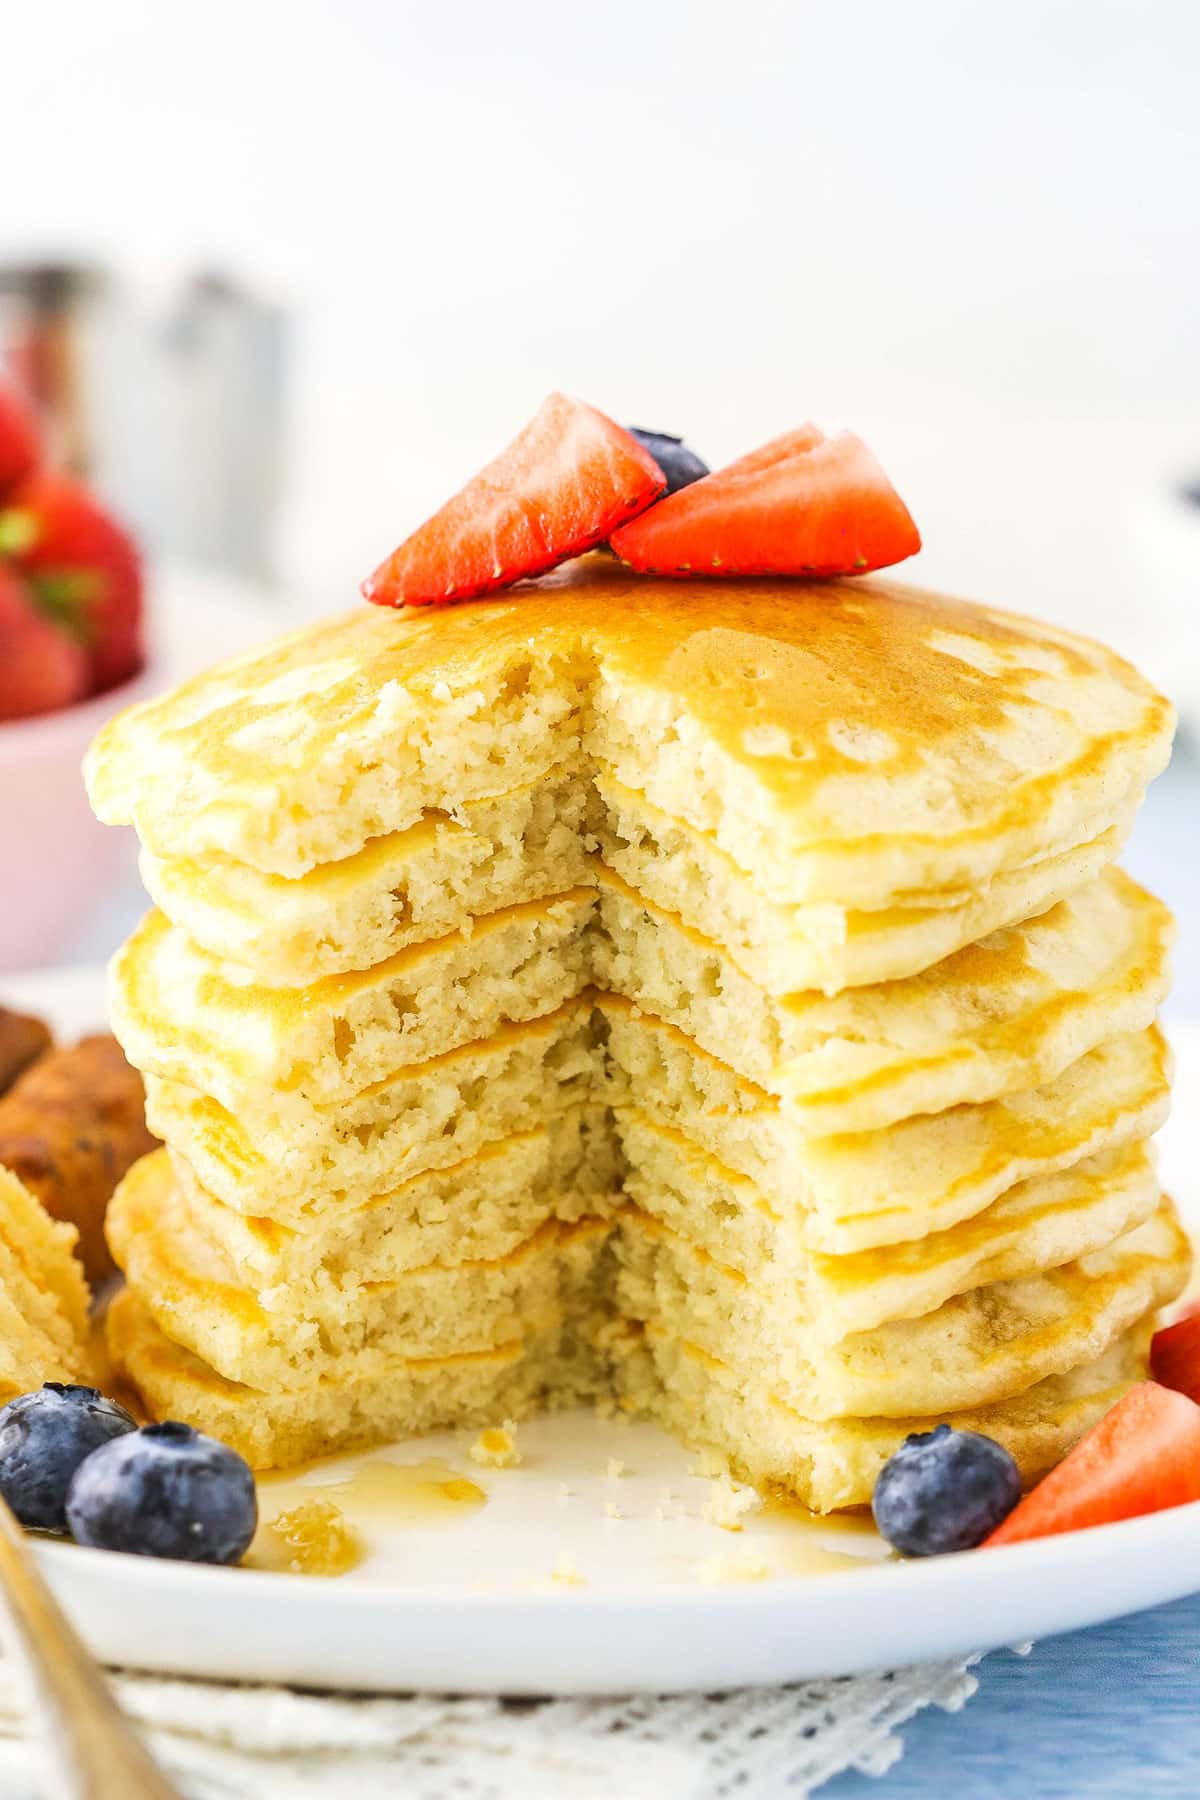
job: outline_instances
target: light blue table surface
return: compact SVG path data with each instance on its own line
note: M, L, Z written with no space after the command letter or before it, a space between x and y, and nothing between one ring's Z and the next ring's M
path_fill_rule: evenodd
M1107 1625L1039 1643L1028 1657L999 1652L978 1664L979 1691L957 1715L929 1708L903 1729L904 1756L883 1778L841 1775L819 1789L821 1800L929 1800L1076 1800L1080 1796L1125 1800L1169 1796L1174 1800L1200 1795L1200 1595Z

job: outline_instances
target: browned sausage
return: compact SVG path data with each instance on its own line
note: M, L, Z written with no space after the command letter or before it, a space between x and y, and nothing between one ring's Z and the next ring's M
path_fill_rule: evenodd
M0 1162L14 1171L54 1217L76 1224L80 1235L79 1254L93 1286L114 1271L103 1233L106 1208L115 1187L131 1164L156 1145L145 1124L143 1084L111 1035L84 1038L75 1048L51 1050L28 1068L0 1101Z
M41 1020L21 1014L0 1006L0 1097L6 1092L23 1070L52 1046L52 1037L49 1028Z

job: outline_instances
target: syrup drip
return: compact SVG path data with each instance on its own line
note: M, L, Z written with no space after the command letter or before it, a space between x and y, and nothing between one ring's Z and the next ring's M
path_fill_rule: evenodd
M272 1529L274 1520L317 1502L331 1503L363 1541L358 1561L369 1553L372 1537L395 1527L444 1525L469 1516L487 1503L485 1490L438 1457L413 1464L396 1463L385 1458L372 1458L360 1464L349 1476L336 1476L337 1458L258 1477L261 1525L246 1560L248 1567L291 1569L293 1560L283 1537Z
M797 1528L820 1533L824 1536L836 1536L860 1540L865 1544L877 1540L878 1534L870 1511L864 1508L827 1514L817 1514L792 1501L774 1497L764 1500L760 1517L788 1522Z
M308 1500L299 1506L279 1513L261 1524L250 1553L249 1562L259 1568L326 1577L340 1576L360 1564L365 1554L363 1538L334 1503L326 1500Z
M778 1573L806 1575L868 1569L890 1558L882 1546L870 1512L865 1509L822 1515L787 1500L772 1498L764 1502L760 1518L773 1524L769 1553ZM836 1540L862 1548L838 1548Z
M870 1568L880 1559L838 1551L816 1543L784 1542L775 1549L773 1559L776 1568L780 1574L812 1575Z

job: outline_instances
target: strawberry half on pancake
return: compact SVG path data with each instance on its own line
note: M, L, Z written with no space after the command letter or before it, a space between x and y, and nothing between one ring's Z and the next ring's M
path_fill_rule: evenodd
M666 498L614 533L611 547L633 570L670 576L775 575L814 578L862 574L898 563L921 549L921 539L911 516L872 451L850 431L829 437L811 423L781 437Z
M621 525L650 505L666 486L665 476L648 452L625 430L595 408L555 392L513 442L396 550L362 586L367 599L380 605L413 606L475 598L543 572L606 541Z

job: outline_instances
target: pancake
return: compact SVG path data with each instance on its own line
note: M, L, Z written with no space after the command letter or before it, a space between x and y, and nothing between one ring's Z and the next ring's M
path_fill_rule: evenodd
M1140 1325L1093 1362L1038 1383L1021 1394L986 1407L957 1408L929 1417L811 1421L786 1405L770 1389L747 1386L725 1363L665 1334L635 1329L612 1340L618 1355L617 1383L623 1402L633 1413L654 1419L687 1442L715 1450L741 1478L768 1492L774 1490L818 1513L869 1505L878 1471L911 1432L925 1432L942 1422L993 1437L1014 1455L1026 1487L1051 1468L1135 1381L1146 1379L1150 1327Z
M133 1170L112 1205L109 1236L130 1283L109 1320L113 1353L155 1411L192 1419L267 1467L395 1435L593 1398L659 1419L816 1508L864 1502L880 1463L908 1429L944 1416L994 1431L1034 1474L1143 1371L1153 1314L1184 1285L1189 1254L1146 1141L1166 1111L1170 1059L1153 1020L1168 983L1169 914L1112 864L1170 743L1171 709L1127 664L1082 638L880 580L807 584L645 581L594 557L482 604L395 615L363 609L221 667L107 726L88 758L89 789L101 817L138 827L145 877L159 906L115 961L114 1028L147 1081L148 1119L169 1147Z
M1118 855L1132 825L1133 807L1096 836L979 881L973 888L909 892L874 910L853 910L827 900L795 905L770 899L705 833L668 816L597 767L593 776L599 805L593 809L593 826L603 865L632 890L705 938L719 942L726 958L744 975L774 996L812 988L831 995L844 989L892 981L921 971L997 928L1035 916L1092 879Z
M596 982L677 1027L706 1051L787 1103L792 1124L803 1137L873 1130L919 1113L990 1100L1044 1084L1109 1036L1148 1027L1169 985L1168 954L1175 930L1168 910L1118 870L1110 870L1038 918L993 934L915 977L827 997L809 992L776 1001L731 968L720 946L701 938L605 874L592 961Z
M1108 1038L1043 1086L988 1102L914 1116L877 1131L802 1139L802 1154L788 1106L697 1046L674 1027L608 994L600 1001L606 1036L606 1090L622 1135L630 1118L667 1128L710 1155L708 1162L693 1160L691 1179L708 1187L705 1211L731 1210L727 1184L748 1176L796 1248L842 1254L920 1238L979 1213L1015 1183L1062 1169L1098 1152L1149 1135L1161 1125L1169 1108L1170 1055L1158 1026Z
M617 1242L621 1268L616 1294L618 1312L691 1344L728 1364L747 1391L769 1390L806 1417L903 1416L992 1403L1095 1358L1116 1338L1183 1291L1190 1265L1189 1245L1166 1203L1159 1213L1112 1243L1060 1267L956 1295L932 1313L887 1324L831 1342L805 1326L794 1299L775 1284L735 1277L675 1233L637 1213L638 1230L623 1229Z
M544 1406L568 1406L610 1389L595 1349L596 1329L561 1330L472 1356L394 1363L385 1382L318 1382L309 1388L263 1392L225 1380L160 1331L135 1293L125 1289L108 1308L109 1348L157 1417L184 1417L236 1448L257 1469L292 1466L321 1455L450 1425L473 1426L521 1416ZM656 1419L685 1440L717 1450L740 1476L767 1490L777 1489L817 1512L867 1504L881 1465L909 1432L930 1429L938 1418L806 1420L769 1393L744 1390L723 1363L666 1337L631 1328L604 1331L604 1361L615 1356L617 1392L628 1410ZM990 1407L939 1415L947 1422L993 1436L1014 1454L1027 1484L1049 1468L1147 1370L1149 1330L1143 1326L1129 1333L1096 1361Z
M178 1152L157 1151L129 1172L110 1205L107 1228L125 1265L131 1260L130 1240L142 1231L153 1237L164 1230L196 1244L198 1263L220 1258L237 1271L235 1279L263 1295L285 1291L299 1297L349 1285L386 1282L411 1269L506 1257L552 1220L573 1222L586 1215L610 1212L620 1192L617 1152L600 1108L577 1108L556 1120L492 1142L473 1155L444 1168L419 1173L360 1202L301 1219L298 1228L234 1210L205 1190Z
M508 1135L549 1123L593 1095L615 1105L618 1125L635 1091L646 1120L680 1130L735 1177L749 1175L798 1244L837 1253L916 1238L976 1213L1017 1182L1154 1131L1167 1113L1168 1050L1156 1027L1107 1040L1042 1089L901 1122L878 1132L805 1140L802 1158L786 1108L661 1021L607 995L598 1012L606 1031L604 1048L596 1041L590 1004L581 1003L406 1070L344 1107L312 1112L306 1129L249 1130L216 1102L179 1085L147 1078L147 1112L152 1129L180 1152L181 1176L229 1207L300 1231L350 1205L362 1205L423 1171L458 1164ZM726 1205L725 1177L715 1165L702 1173L711 1186L709 1208Z
M74 1253L78 1234L73 1227L52 1220L37 1200L8 1169L0 1166L0 1403L52 1380L74 1382L88 1376L87 1319L88 1293L81 1266Z
M287 877L358 852L368 840L411 827L423 814L530 785L583 750L663 811L706 833L775 900L876 908L904 893L971 884L1096 836L1114 822L1166 761L1173 719L1167 702L1113 653L1062 631L876 578L852 583L673 582L634 577L593 557L487 604L395 612L365 608L234 660L124 714L102 732L87 759L89 793L101 819L133 825L157 857L223 855Z
M437 1358L494 1350L526 1335L542 1336L564 1316L571 1296L590 1284L608 1232L601 1221L583 1218L568 1224L550 1216L530 1237L496 1259L468 1258L407 1269L390 1280L327 1280L318 1288L245 1286L237 1266L191 1226L168 1178L125 1185L118 1197L109 1229L114 1253L151 1315L173 1341L191 1349L225 1377L264 1389L303 1387L319 1377L386 1380L392 1361Z
M868 1130L909 1116L1041 1086L1109 1035L1147 1027L1167 988L1172 922L1166 910L1121 872L1112 869L1044 914L973 944L921 975L828 998L808 991L777 1001L729 967L719 947L635 895L613 873L602 872L598 928L589 930L593 897L587 888L484 916L467 932L403 950L375 968L288 990L258 984L200 950L178 929L152 913L115 961L112 986L113 1026L132 1063L149 1073L198 1086L235 1114L256 1135L387 1080L396 1068L484 1038L501 1023L545 1015L595 981L684 1030L698 1045L788 1102L795 1129L807 1136Z
M1145 1224L1159 1202L1152 1161L1133 1150L1039 1195L1017 1197L1027 1230L1017 1244L1011 1217L994 1235L991 1271L975 1245L958 1246L959 1279L945 1269L955 1248L908 1272L892 1269L875 1313L901 1322L871 1331L854 1330L855 1271L778 1276L768 1252L741 1269L716 1262L711 1252L642 1210L627 1207L608 1225L572 1204L573 1223L550 1216L499 1257L451 1257L368 1280L359 1266L340 1279L247 1286L242 1268L199 1230L176 1194L166 1157L148 1158L115 1196L108 1230L114 1254L161 1329L228 1378L258 1387L305 1385L319 1374L383 1375L392 1356L429 1357L495 1348L560 1311L562 1279L579 1285L578 1265L594 1263L611 1234L620 1267L614 1302L623 1315L660 1321L707 1350L736 1344L758 1379L763 1358L784 1395L809 1416L931 1410L947 1389L971 1402L1002 1397L1092 1354L1182 1284L1180 1234L1169 1211ZM969 1279L973 1247L979 1275L1015 1277L982 1285ZM841 1316L826 1303L840 1278Z
M780 1308L797 1307L824 1332L834 1336L930 1311L951 1297L987 1283L1047 1269L1104 1246L1155 1212L1160 1198L1152 1147L1137 1143L1095 1156L1064 1170L1018 1183L972 1218L909 1241L841 1255L813 1252L799 1242L790 1220L780 1218L749 1179L724 1170L680 1135L631 1116L622 1121L626 1193L649 1215L761 1291L780 1289Z
M583 1103L593 1089L594 1059L591 1007L571 1004L533 1021L502 1026L491 1038L397 1070L391 1077L338 1106L299 1110L290 1119L244 1125L218 1102L183 1085L147 1076L147 1117L155 1133L178 1152L186 1173L231 1208L301 1230L339 1210L346 1203L363 1203L424 1171L448 1168L511 1133L534 1128Z
M229 1381L162 1333L136 1293L128 1287L116 1296L106 1315L107 1342L114 1362L135 1386L154 1417L184 1419L235 1448L256 1469L290 1467L318 1456L451 1426L487 1426L546 1407L565 1407L593 1398L607 1383L594 1341L596 1327L586 1290L571 1297L563 1318L496 1349L450 1357L391 1360L385 1375L342 1382L332 1377L302 1388L262 1391Z
M636 891L721 945L740 971L776 995L810 987L830 992L912 974L1004 924L1035 915L1096 875L1118 854L1132 822L1133 807L1097 836L981 882L977 889L909 894L876 911L852 911L827 901L795 905L772 901L702 832L670 817L597 767L550 775L545 784L424 816L409 829L371 840L358 853L291 878L270 874L223 856L175 860L141 852L142 877L161 911L210 954L251 968L258 982L301 987L320 977L369 968L405 947L460 930L470 919L596 881L595 856Z
M302 989L270 988L209 957L159 914L151 913L114 961L110 989L113 1028L131 1061L145 1072L193 1084L236 1111L249 1095L257 1102L255 1116L289 1120L313 1105L329 1105L393 1077L398 1069L484 1039L505 1022L517 1023L553 1012L588 984L583 929L594 901L590 889L574 889L563 895L503 909L446 938L410 947L369 970L329 978Z
M139 862L146 887L162 913L212 955L249 967L260 983L299 988L321 977L373 967L407 946L441 938L461 928L468 919L568 890L592 880L587 844L589 787L578 770L549 772L546 781L486 800L458 804L453 814L433 809L405 830L372 839L355 854L291 878L267 873L222 855L205 859L161 858L144 849Z

